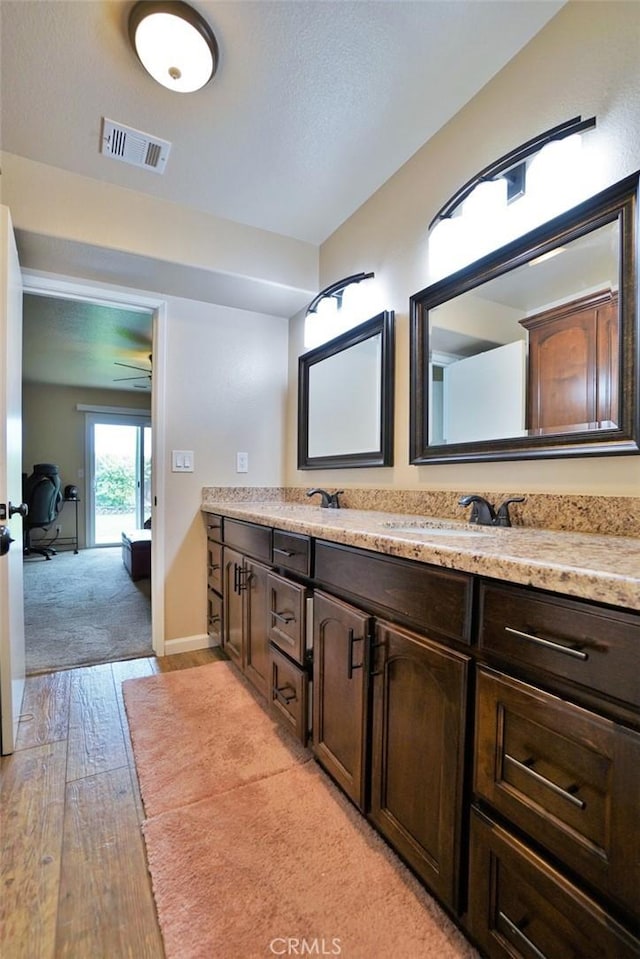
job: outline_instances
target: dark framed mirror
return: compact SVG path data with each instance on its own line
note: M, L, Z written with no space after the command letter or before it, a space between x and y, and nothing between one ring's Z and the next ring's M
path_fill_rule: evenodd
M411 437L410 460L412 464L639 453L639 417L638 196L638 172L528 234L411 297Z
M394 313L386 311L299 357L298 402L298 469L310 469L385 466L393 465L394 325Z

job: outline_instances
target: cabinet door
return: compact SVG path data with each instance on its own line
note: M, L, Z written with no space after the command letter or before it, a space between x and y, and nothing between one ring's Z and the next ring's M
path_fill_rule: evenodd
M373 665L372 785L370 817L378 828L440 898L454 910L458 904L460 842L468 658L410 632L380 621L376 626Z
M244 665L245 675L259 691L266 696L269 670L269 646L267 628L267 582L269 571L265 566L245 559L243 570L240 576L239 589L244 598Z
M364 810L365 796L365 731L367 719L367 684L366 677L370 623L370 617L355 608L317 591L314 598L313 749L318 760L357 805Z
M240 577L243 566L243 555L227 547L223 548L223 645L226 652L239 668L243 670L243 597L239 587Z

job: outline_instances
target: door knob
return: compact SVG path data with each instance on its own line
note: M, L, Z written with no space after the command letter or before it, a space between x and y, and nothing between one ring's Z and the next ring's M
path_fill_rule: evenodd
M9 528L0 525L0 556L5 556L8 552L11 544L15 540L11 537Z
M28 514L28 506L26 503L22 503L18 506L13 506L10 501L8 504L8 510L9 518L16 514L21 515L24 519Z

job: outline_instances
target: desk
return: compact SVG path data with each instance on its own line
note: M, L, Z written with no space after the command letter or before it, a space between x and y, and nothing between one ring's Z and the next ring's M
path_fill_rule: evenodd
M73 547L73 552L78 555L78 510L79 498L67 499L66 497L62 502L62 510L67 503L73 503L75 508L75 535L71 536L61 537L56 538L53 544L56 549L60 546L69 546Z

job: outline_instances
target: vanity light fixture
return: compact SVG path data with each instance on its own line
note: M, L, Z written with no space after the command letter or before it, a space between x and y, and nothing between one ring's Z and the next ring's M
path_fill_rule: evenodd
M307 308L305 316L317 312L318 307L322 300L332 296L338 309L341 305L344 292L347 288L353 284L357 284L374 276L373 272L366 273L362 272L342 279L328 286L319 293L311 302Z
M215 74L219 58L219 49L214 33L204 18L188 4L179 0L139 0L133 7L129 16L128 28L130 41L140 61L149 74L160 84L173 91L184 93L197 91L207 84Z
M507 203L525 194L526 184L526 160L537 154L548 144L595 127L596 117L583 120L581 116L577 116L542 133L512 150L482 170L461 187L443 206L429 224L429 231L441 220L451 218L459 207L480 183L496 180L502 177L507 183Z

